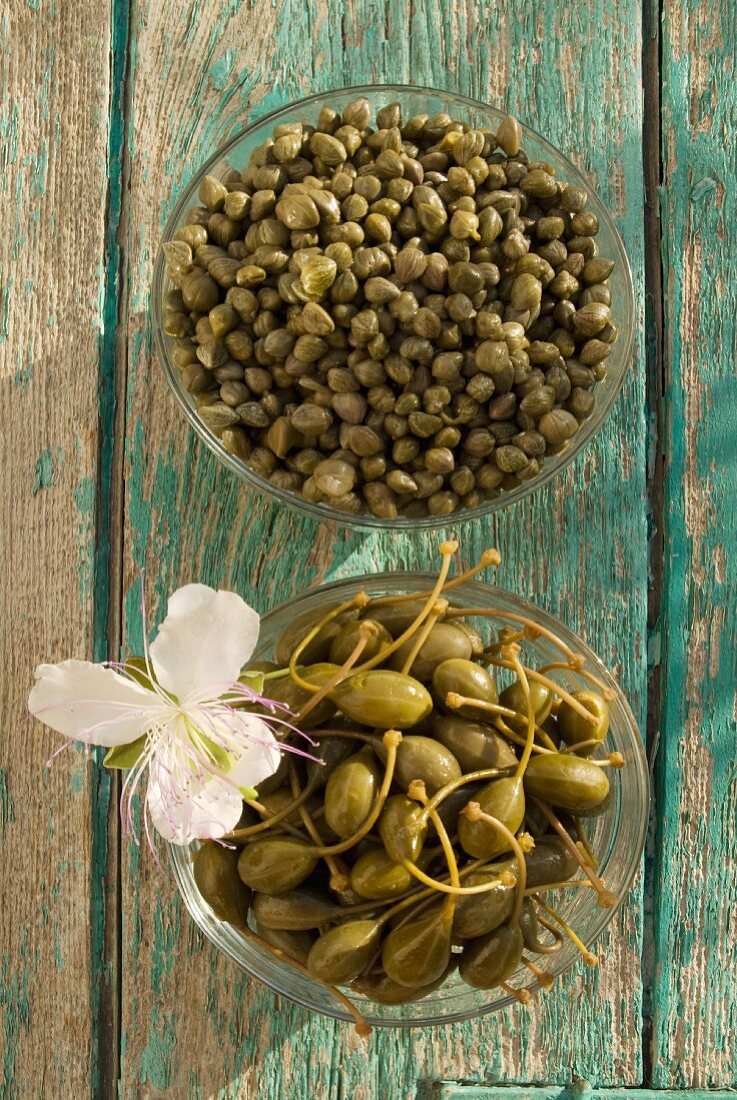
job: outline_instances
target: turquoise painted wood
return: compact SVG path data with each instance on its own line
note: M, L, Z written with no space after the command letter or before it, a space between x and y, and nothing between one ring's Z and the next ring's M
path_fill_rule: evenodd
M432 0L412 5L328 4L317 9L286 3L260 8L262 23L243 4L212 12L181 5L182 56L173 61L168 46L172 18L163 21L143 2L131 14L129 114L130 204L127 216L128 390L126 448L125 645L141 647L137 574L146 564L152 613L162 616L167 591L192 577L236 587L263 609L308 583L375 568L427 566L437 540L331 532L282 511L235 484L176 419L151 347L147 297L156 245L175 196L203 159L242 123L308 91L359 81L408 81L452 87L516 111L577 159L612 206L627 240L637 285L639 330L643 314L642 196L639 10L634 2L612 8L596 0L566 12L550 2L452 8ZM600 974L574 974L532 1014L513 1010L496 1018L434 1031L376 1034L367 1052L348 1029L279 1002L214 955L193 932L179 900L161 886L153 863L128 844L123 856L122 1081L126 1096L148 1086L157 1094L202 1090L203 1095L368 1097L407 1092L440 1077L547 1081L553 1066L604 1082L635 1085L642 1080L641 987L642 922L639 886L607 939ZM625 393L601 438L561 482L490 523L464 526L462 556L468 562L485 546L496 542L506 556L499 580L562 614L616 667L645 725L647 546L644 370L641 340Z
M435 1094L437 1100L733 1100L733 1091L700 1089L678 1090L594 1088L584 1080L561 1088L557 1086L547 1087L481 1086L459 1084L451 1082L438 1084Z
M659 818L656 845L661 854L656 875L654 938L656 962L653 991L653 1082L660 1086L735 1084L737 1007L736 847L737 799L735 748L737 729L737 564L736 346L737 164L735 137L737 94L732 76L737 58L737 15L731 2L704 4L665 3L663 27L663 121L662 254L665 284L665 580L661 618L663 681L658 778Z
M33 448L17 468L10 513L3 510L3 550L12 571L2 611L23 643L3 651L9 691L2 713L17 715L36 660L141 650L139 579L145 567L151 625L164 615L167 592L189 579L235 587L263 611L309 584L374 569L427 567L437 540L337 532L279 510L225 474L178 417L152 350L149 291L155 250L175 196L205 158L247 121L311 91L362 82L410 82L451 88L514 111L577 160L614 211L630 255L636 286L639 340L625 391L596 442L556 484L487 523L456 524L465 562L493 543L505 554L499 581L567 619L617 672L651 741L660 732L647 899L639 883L602 947L599 974L577 971L534 1007L450 1028L376 1034L366 1046L348 1028L280 1001L217 955L194 930L166 872L118 832L114 792L94 761L72 756L39 795L26 741L12 725L0 760L2 842L24 854L17 874L2 877L0 1079L2 1097L246 1098L604 1100L726 1097L737 1081L734 1033L737 989L735 754L737 473L735 352L737 163L736 14L729 0L688 0L647 6L646 31L660 42L661 70L643 74L643 7L635 0L498 0L387 0L221 0L87 0L81 5L21 0L0 17L4 52L0 72L0 189L14 237L1 236L0 333L0 377L9 384L0 440L32 439ZM663 313L665 399L658 405L656 343L645 325L643 200L642 113L643 78L661 91L663 302L652 300L649 321ZM647 637L648 533L663 527L665 558L659 621ZM73 248L62 231L84 175L90 210ZM73 309L58 292L71 270L82 287ZM32 539L5 538L20 513L28 517ZM661 698L647 715L648 672L660 676ZM665 485L647 483L658 452L664 452Z

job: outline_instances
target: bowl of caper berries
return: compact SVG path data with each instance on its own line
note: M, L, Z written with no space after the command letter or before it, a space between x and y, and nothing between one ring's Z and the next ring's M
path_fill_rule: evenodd
M440 574L396 573L345 579L307 592L265 615L249 675L263 675L273 715L288 717L278 737L283 751L279 767L244 804L239 825L220 840L169 847L176 880L193 920L213 944L250 975L308 1009L354 1022L361 1034L373 1026L415 1026L455 1022L518 1003L534 1005L578 962L583 982L621 932L602 938L619 906L625 903L641 860L648 816L648 772L640 733L624 694L602 663L572 631L537 607L476 578L500 560L490 549L465 573L449 575L456 542L442 543Z
M541 136L487 105L445 91L375 85L314 95L274 112L245 129L210 159L182 193L168 221L156 266L153 297L158 350L172 389L193 426L214 453L239 477L288 506L322 518L366 527L425 528L489 513L541 487L574 459L603 425L630 367L634 335L634 289L625 250L610 213L575 166Z

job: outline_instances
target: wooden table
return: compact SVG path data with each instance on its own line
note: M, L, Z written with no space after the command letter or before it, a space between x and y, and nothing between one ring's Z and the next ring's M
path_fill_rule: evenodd
M11 0L1 14L0 189L0 376L2 380L2 771L2 1057L0 1094L7 1099L115 1096L188 1098L412 1098L432 1095L436 1081L539 1083L543 1097L577 1076L597 1085L692 1089L736 1084L737 960L735 805L737 450L735 369L737 294L737 28L733 0L622 0L536 0L251 2L183 0ZM22 718L34 665L43 659L113 656L142 647L138 578L144 566L152 617L162 617L168 591L192 579L235 588L262 610L309 584L374 568L428 566L436 540L333 531L272 506L218 466L176 410L152 350L150 285L161 229L177 194L205 157L245 122L310 91L374 80L445 86L508 108L572 154L615 213L633 265L637 297L637 351L623 394L595 444L557 482L491 521L461 527L465 561L493 542L505 553L499 582L559 613L615 668L642 723L654 764L655 803L645 871L603 945L598 973L577 971L534 1007L444 1029L376 1034L368 1047L348 1028L280 1001L214 953L194 928L171 882L118 828L116 791L95 758L73 749L44 771L54 739Z

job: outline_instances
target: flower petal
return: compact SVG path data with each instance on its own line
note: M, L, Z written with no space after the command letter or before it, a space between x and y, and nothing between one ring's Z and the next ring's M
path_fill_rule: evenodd
M229 783L214 777L201 785L196 775L192 774L188 790L179 789L178 796L174 797L171 785L165 772L166 766L164 761L158 759L150 765L147 795L147 804L154 826L163 837L175 844L186 845L196 839L212 839L220 837L235 828L242 813L242 795Z
M29 696L28 705L29 711L50 727L68 738L81 740L86 743L107 747L130 743L140 737L147 722L160 711L160 701L154 693L131 681L109 668L86 661L68 660L57 664L41 664L35 670L36 681Z
M278 769L281 756L277 741L269 727L255 715L237 712L243 724L243 731L245 736L252 739L244 747L228 774L228 779L239 788L255 788Z
M216 590L202 584L190 584L179 589L169 597L167 615L150 647L150 656L156 676L162 687L181 701L194 694L212 686L214 698L223 693L227 685L237 679L243 666L254 650L259 635L259 616L237 593Z

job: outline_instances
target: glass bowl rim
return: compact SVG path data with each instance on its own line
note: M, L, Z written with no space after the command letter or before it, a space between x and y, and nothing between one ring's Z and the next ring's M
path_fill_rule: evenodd
M585 641L563 622L536 604L501 587L473 578L458 588L458 592L469 590L492 594L509 601L522 613L533 612L540 624L560 634L563 639L576 645L606 684L613 689L622 718L622 732L632 753L632 765L643 794L640 804L625 807L630 816L637 814L636 839L623 866L621 885L614 906L603 910L589 939L592 944L604 933L624 903L639 869L646 842L650 800L650 776L645 749L640 730L625 693L609 669ZM168 853L178 891L194 923L207 940L252 979L310 1012L348 1022L353 1018L337 1002L329 1009L317 1008L307 998L293 992L286 993L275 979L255 974L226 942L218 942L212 933L232 926L214 920L214 929L205 926L200 917L209 915L194 881L189 856L191 846L180 846L167 842ZM328 594L349 587L358 588L380 577L390 591L392 585L399 585L409 576L432 586L438 575L419 570L407 570L344 577L309 588L272 607L261 616L264 620L305 597ZM507 996L497 1001L462 1012L452 1012L443 1017L411 1018L383 1018L364 1013L373 1027L390 1028L444 1026L496 1012L515 1004L514 997ZM567 965L560 975L568 974L572 967Z
M590 206L611 237L624 283L622 324L626 326L619 334L616 358L617 367L610 372L611 384L589 418L581 425L572 445L558 455L553 455L537 476L473 509L460 509L448 516L384 520L370 513L354 516L328 505L309 501L292 492L273 485L227 449L198 415L185 390L170 356L162 324L162 306L166 277L163 245L171 241L186 207L192 203L203 177L235 147L255 130L310 104L336 96L385 92L439 96L502 119L507 116L503 110L453 91L420 85L380 83L332 88L297 99L271 111L239 130L210 156L184 187L166 222L156 256L152 286L154 340L169 386L196 433L218 460L242 481L296 513L308 515L314 519L360 530L431 530L488 516L536 492L570 465L598 434L622 390L632 356L635 336L635 302L633 277L624 243L612 216L598 193L569 158L534 129L520 122L523 138L530 137L570 174L566 181L583 187L587 192Z

